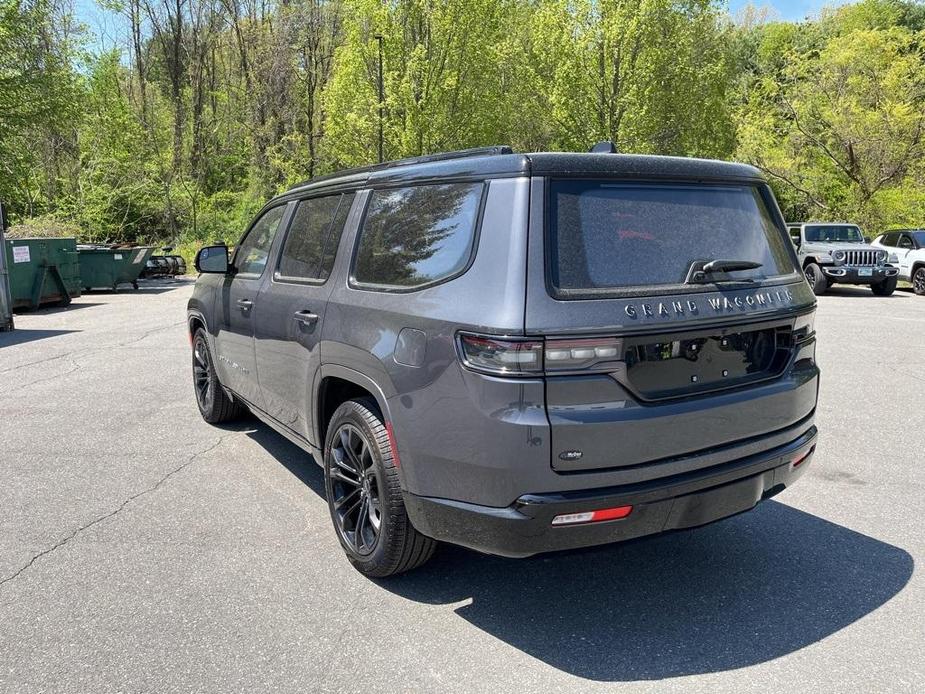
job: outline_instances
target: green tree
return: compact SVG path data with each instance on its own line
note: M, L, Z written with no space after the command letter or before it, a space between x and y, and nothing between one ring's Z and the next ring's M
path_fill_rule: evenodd
M760 167L779 183L793 216L850 218L874 227L887 221L880 203L884 191L904 184L923 156L925 82L920 46L921 36L904 27L840 29L829 35L814 36L807 49L795 44L782 53L784 65L755 79L739 114L739 155ZM765 40L780 48L781 31L769 31Z

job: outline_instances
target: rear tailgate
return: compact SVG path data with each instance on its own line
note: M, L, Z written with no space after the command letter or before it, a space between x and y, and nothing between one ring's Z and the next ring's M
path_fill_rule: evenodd
M807 337L808 318L815 304L813 295L798 273L781 219L778 230L771 216L779 213L752 191L739 188L731 194L747 196L730 200L725 189L717 193L725 215L740 229L751 204L761 209L772 249L760 249L760 238L730 243L729 258L758 257L765 267L749 282L684 285L685 270L693 261L715 259L722 251L715 233L723 220L710 217L711 233L703 249L678 247L670 257L664 257L663 233L676 233L670 215L682 209L686 223L695 229L703 206L690 209L689 190L682 190L682 206L659 209L649 218L640 218L640 202L657 201L656 186L638 195L634 184L629 205L622 199L595 234L606 234L606 258L599 239L591 238L584 249L544 233L542 220L547 218L546 199L557 192L535 178L531 206L530 255L525 332L546 337L546 405L551 428L551 465L556 471L567 472L628 468L695 454L791 427L811 414L815 408L818 374L814 360L814 341ZM549 205L549 218L563 225L579 213L591 214L598 225L608 211L600 196L584 210L580 199L585 181L577 189L569 185L565 195L574 199ZM550 348L560 359L574 346L585 351L594 340L618 348L589 366L586 360L570 370L566 362L549 360ZM633 284L619 287L582 287L596 276L618 281L623 271ZM632 257L633 267L620 266Z

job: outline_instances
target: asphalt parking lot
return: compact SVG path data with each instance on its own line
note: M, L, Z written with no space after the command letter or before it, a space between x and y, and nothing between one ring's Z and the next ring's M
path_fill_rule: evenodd
M384 582L365 580L343 557L329 522L320 470L308 456L254 420L220 430L201 422L193 397L183 314L191 283L148 285L139 292L85 295L68 310L52 309L17 317L17 332L0 335L0 692L462 691L835 692L922 692L925 686L925 486L925 299L903 292L881 299L862 289L836 289L820 299L817 326L823 383L817 420L822 435L815 460L798 485L749 513L704 528L621 545L513 562L445 546L431 563L414 573Z

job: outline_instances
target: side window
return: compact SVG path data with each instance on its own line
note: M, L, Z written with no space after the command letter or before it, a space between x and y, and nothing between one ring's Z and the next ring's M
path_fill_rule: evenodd
M345 195L333 195L300 201L289 230L281 255L278 269L280 276L316 280L327 280L333 267L336 250L354 197L352 193Z
M894 232L890 232L883 235L880 241L882 245L887 246L893 247L897 245L898 234Z
M433 283L461 273L468 265L473 249L479 206L484 185L480 183L451 183L373 191L359 236L352 278L356 283L400 288L413 288Z
M898 247L904 249L913 249L914 245L911 239L908 234L902 234L899 239Z
M235 254L233 263L236 273L261 275L266 265L270 249L277 230L286 208L286 204L281 204L267 211L255 222L250 231L239 246Z

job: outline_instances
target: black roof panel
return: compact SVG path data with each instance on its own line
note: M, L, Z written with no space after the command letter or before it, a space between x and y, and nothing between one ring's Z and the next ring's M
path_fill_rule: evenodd
M470 178L534 175L551 176L599 176L709 180L764 180L759 170L746 164L690 158L648 155L597 153L547 153L513 154L507 147L492 147L389 162L319 177L294 187L279 197L296 196L308 192L330 188L389 185L449 178Z
M533 173L537 175L604 175L665 178L720 179L764 179L759 170L751 166L738 163L693 158L653 155L594 153L535 153L528 155Z

